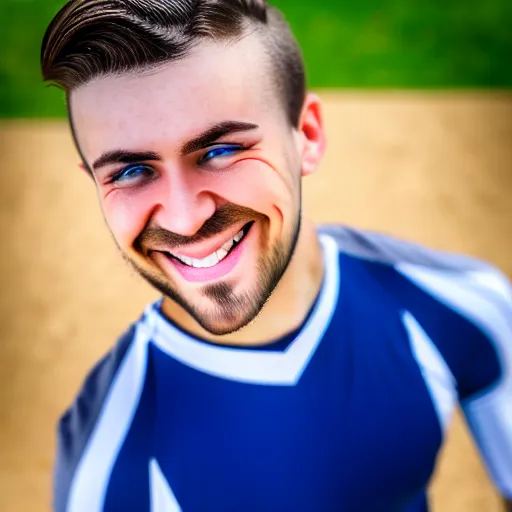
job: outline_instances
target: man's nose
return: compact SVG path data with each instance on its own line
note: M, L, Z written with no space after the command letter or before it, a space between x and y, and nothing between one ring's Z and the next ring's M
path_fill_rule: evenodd
M182 172L175 172L171 177L167 176L162 185L162 190L157 208L153 216L156 223L162 228L174 233L184 236L193 236L214 213L217 207L214 194L202 187L198 176L187 176Z

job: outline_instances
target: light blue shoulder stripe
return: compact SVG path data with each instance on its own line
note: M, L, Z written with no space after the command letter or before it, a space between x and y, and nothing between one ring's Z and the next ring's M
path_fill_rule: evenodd
M508 280L496 270L477 270L457 273L435 270L408 264L401 264L396 267L399 272L442 303L470 321L481 330L493 345L499 360L502 371L499 382L491 389L464 402L462 406L475 439L497 486L505 496L512 497L512 292Z
M334 238L341 252L353 257L365 260L387 264L393 266L399 264L411 264L434 269L440 269L460 271L465 270L480 270L490 268L488 264L475 258L463 255L431 249L416 243L400 239L386 234L352 228L346 225L323 225L318 228L319 234L326 234Z
M144 384L147 366L147 353L148 339L143 330L137 327L133 342L126 354L105 400L100 415L79 463L70 489L67 512L102 512L112 470L116 460L133 420L140 399Z

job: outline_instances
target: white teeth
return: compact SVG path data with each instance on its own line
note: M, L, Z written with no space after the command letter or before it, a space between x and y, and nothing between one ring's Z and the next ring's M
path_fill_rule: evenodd
M225 250L226 252L230 252L229 251L233 245L234 241L233 238L230 238L221 248L221 250Z
M218 262L219 261L216 253L214 253L212 254L203 260L205 268L206 267L211 267L217 264Z
M179 259L184 263L190 266L192 266L192 259L186 256L181 256Z
M228 251L223 248L220 248L216 253L218 260L219 261L220 261L225 258L228 253Z
M185 264L192 267L199 268L207 268L215 266L219 262L225 258L232 247L234 243L239 242L244 234L242 230L235 235L235 236L224 243L222 247L215 252L206 257L202 259L196 259L181 255L175 255L175 257Z

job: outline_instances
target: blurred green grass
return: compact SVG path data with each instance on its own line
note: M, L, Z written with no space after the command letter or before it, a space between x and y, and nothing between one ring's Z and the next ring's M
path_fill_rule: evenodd
M512 0L506 0L373 0L322 0L314 3L309 0L275 0L273 4L282 9L293 28L303 49L308 71L309 85L315 88L510 88L512 84ZM60 117L66 112L62 93L41 83L39 67L39 53L41 38L48 23L64 0L0 0L0 19L3 25L0 34L0 117Z

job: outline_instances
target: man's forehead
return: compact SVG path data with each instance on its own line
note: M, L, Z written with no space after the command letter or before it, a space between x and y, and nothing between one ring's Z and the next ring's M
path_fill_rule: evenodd
M112 130L124 132L124 137L129 137L131 132L137 132L135 124L145 131L151 129L157 130L164 136L171 134L166 131L187 131L194 132L197 128L217 122L221 119L252 117L262 115L266 109L275 107L275 94L270 94L268 67L262 47L257 38L249 36L236 43L201 43L186 57L151 70L135 70L121 75L100 77L71 93L70 105L75 127L81 140L89 146L87 139Z

